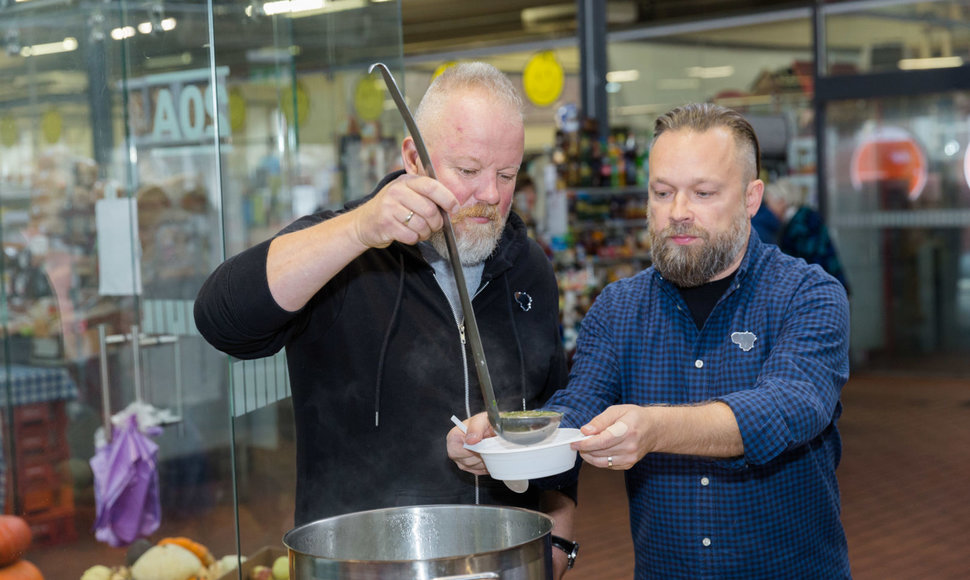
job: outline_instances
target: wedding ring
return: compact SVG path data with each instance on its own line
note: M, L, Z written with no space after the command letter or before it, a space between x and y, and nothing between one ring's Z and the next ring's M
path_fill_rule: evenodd
M414 214L414 211L410 211L410 212L404 220L403 223L408 224L412 218Z
M612 456L608 456L607 459L607 463L609 468L612 468L613 466L613 460Z

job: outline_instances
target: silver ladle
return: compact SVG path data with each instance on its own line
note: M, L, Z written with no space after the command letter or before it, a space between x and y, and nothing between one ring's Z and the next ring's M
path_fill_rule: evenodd
M561 414L556 412L526 411L500 413L490 377L477 323L468 292L450 218L444 208L439 208L444 224L443 228L451 266L453 270L465 320L464 324L484 400L489 422L496 434L510 442L524 445L537 443L552 435L561 421ZM435 178L435 172L426 147L411 113L389 69L382 63L374 63L369 69L369 73L379 70L414 142L421 162L428 177Z

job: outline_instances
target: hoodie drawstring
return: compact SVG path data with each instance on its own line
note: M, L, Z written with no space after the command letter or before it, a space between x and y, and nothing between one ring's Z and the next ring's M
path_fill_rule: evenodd
M382 379L386 353L389 343L392 330L399 312L402 300L405 278L404 258L403 253L399 255L400 272L398 289L394 306L381 346L377 371L374 406L375 414L375 427L379 427L380 397L382 383Z

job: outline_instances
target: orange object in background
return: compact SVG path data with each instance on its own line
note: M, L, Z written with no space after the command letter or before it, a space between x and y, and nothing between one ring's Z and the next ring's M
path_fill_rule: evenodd
M854 151L850 168L850 176L855 190L861 190L864 185L888 181L898 181L907 183L907 197L911 201L918 199L926 185L928 169L926 156L920 144L905 130L897 127L882 127L864 137Z

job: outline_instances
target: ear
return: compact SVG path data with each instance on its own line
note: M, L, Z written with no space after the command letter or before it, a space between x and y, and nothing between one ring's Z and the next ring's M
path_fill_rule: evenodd
M412 136L407 136L402 142L401 148L403 165L406 172L410 174L421 175L422 173L419 155Z
M748 217L753 217L759 209L762 201L764 190L764 181L757 179L750 182L747 187L745 195L745 204Z

